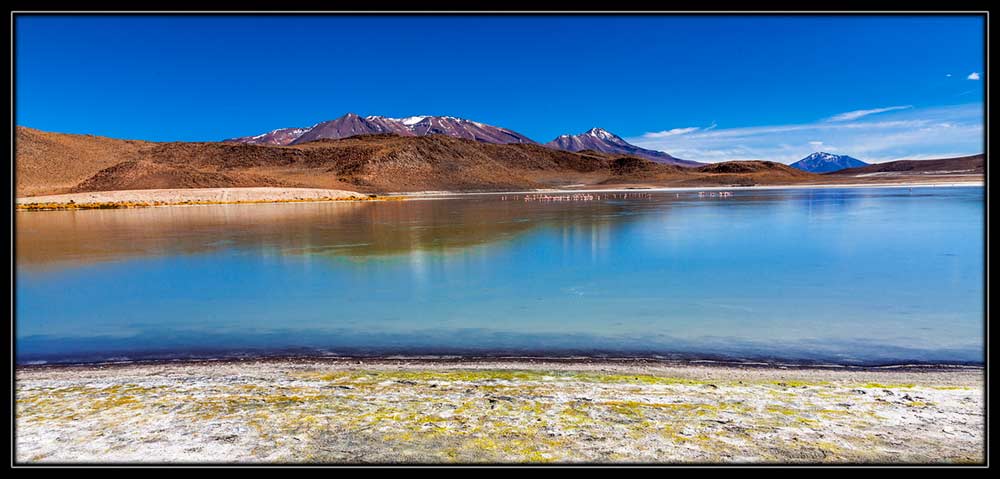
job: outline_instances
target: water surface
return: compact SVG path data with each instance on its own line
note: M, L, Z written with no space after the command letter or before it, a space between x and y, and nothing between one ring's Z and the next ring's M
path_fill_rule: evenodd
M640 356L872 364L924 362L981 363L983 354L983 188L977 187L738 190L729 198L698 197L694 192L662 192L581 202L527 202L489 195L450 199L385 202L230 205L52 212L21 212L16 214L16 356L19 363L274 354L376 355L412 354Z

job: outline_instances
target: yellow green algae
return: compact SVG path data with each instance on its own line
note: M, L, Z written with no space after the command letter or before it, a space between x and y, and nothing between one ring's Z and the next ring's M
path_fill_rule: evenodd
M981 455L981 387L869 381L695 377L591 371L435 368L419 369L335 369L318 366L215 372L206 368L198 374L125 374L43 379L21 374L17 386L18 459L25 461L122 460L192 460L252 462L765 462L964 461Z

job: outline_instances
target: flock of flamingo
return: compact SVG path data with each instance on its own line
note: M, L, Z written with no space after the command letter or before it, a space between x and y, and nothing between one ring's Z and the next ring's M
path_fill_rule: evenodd
M610 193L598 194L588 193L584 194L555 195L543 194L514 195L510 196L506 195L501 196L501 200L506 201L579 201L596 201L610 199L648 199L654 196L649 193ZM698 197L732 197L732 192L726 191L716 192L698 192ZM680 192L675 197L680 198Z
M713 197L719 196L720 197L728 197L732 196L732 193L727 191L717 192L708 192L708 196ZM703 197L706 196L706 192L700 192L698 193L699 197Z

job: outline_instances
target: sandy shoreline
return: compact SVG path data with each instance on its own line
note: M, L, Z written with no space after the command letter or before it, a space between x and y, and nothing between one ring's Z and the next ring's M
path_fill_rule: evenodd
M394 193L386 193L385 196L397 196L432 199L438 197L454 197L484 195L498 195L548 193L560 193L564 194L579 193L594 193L613 192L617 193L654 192L686 192L709 191L746 191L769 190L804 189L865 188L916 188L939 187L983 187L985 183L981 181L955 181L949 182L932 181L928 182L860 183L826 184L800 184L778 185L744 186L714 186L692 187L639 187L590 189L584 188L560 188L494 192L433 191Z
M833 369L757 367L623 360L479 359L299 359L18 367L16 386L16 457L19 462L316 462L322 463L537 462L714 463L718 462L981 463L984 456L983 369L971 367Z
M197 204L231 204L322 201L367 200L378 196L343 190L304 188L256 187L252 188L197 188L175 189L130 190L78 193L17 198L17 207L23 209L59 208L72 205L77 208L164 206L175 206Z
M710 186L700 187L613 187L596 189L592 188L548 188L519 191L443 191L393 192L376 195L343 190L303 188L260 187L252 188L195 188L109 191L21 197L16 198L17 208L23 210L87 209L103 208L146 207L297 202L350 201L380 199L427 199L487 195L547 193L637 192L745 191L787 189L868 188L961 187L985 185L982 181L929 182L818 184L773 185L744 187L735 186L729 187Z

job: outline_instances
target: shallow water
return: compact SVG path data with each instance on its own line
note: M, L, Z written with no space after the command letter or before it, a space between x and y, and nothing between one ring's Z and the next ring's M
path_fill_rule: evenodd
M19 363L274 354L465 354L650 356L871 364L922 362L983 363L984 200L982 187L923 187L765 190L734 191L730 198L700 197L694 192L623 193L593 201L547 202L512 200L512 195L387 202L233 205L16 213L16 356Z

